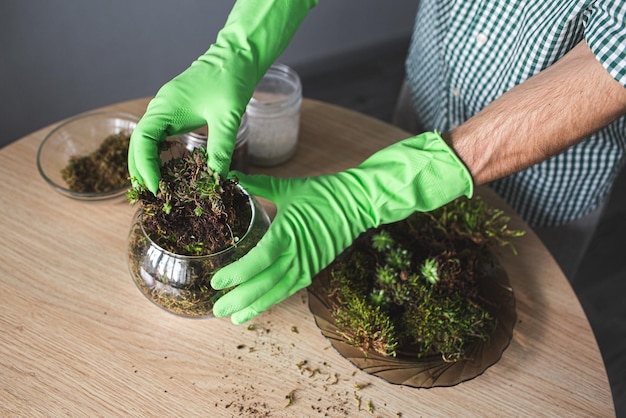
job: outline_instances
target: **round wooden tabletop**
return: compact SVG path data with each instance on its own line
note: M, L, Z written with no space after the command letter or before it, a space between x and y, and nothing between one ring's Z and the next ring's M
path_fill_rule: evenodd
M3 243L0 255L0 416L236 416L254 417L357 416L405 417L428 416L614 416L614 410L607 376L594 335L573 290L544 246L516 214L490 190L482 187L476 192L492 205L503 209L512 219L511 225L528 233L516 241L518 256L504 250L499 256L514 289L518 317L512 341L499 362L474 379L449 388L418 389L390 384L358 369L337 353L320 333L309 310L306 291L301 291L248 323L236 327L227 319L192 320L172 315L148 301L133 284L127 265L127 238L134 209L123 199L93 203L69 199L50 188L36 171L36 150L53 124L0 149L0 227ZM304 176L334 172L356 165L381 148L408 136L404 131L370 117L318 101L303 100L300 140L296 156L282 166L250 170L281 176ZM148 99L139 99L103 108L143 115Z

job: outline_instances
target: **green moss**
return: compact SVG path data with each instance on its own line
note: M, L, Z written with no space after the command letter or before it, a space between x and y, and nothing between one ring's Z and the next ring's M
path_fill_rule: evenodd
M352 344L362 348L366 351L373 350L388 356L395 356L395 350L398 342L398 338L392 321L387 312L384 311L380 305L371 304L364 298L348 289L344 289L343 293L345 304L338 307L334 314L338 325L342 331L342 335Z
M440 355L449 362L463 358L466 347L475 340L487 340L498 323L492 313L494 307L482 298L479 291L479 281L486 273L483 267L489 256L489 248L494 245L510 245L510 239L524 233L508 229L508 220L501 211L487 207L481 199L468 200L463 197L436 211L427 214L417 213L404 221L371 230L361 236L332 266L329 295L334 302L333 313L336 323L348 343L362 348L365 352L373 350L386 356L394 356L398 350L419 357Z

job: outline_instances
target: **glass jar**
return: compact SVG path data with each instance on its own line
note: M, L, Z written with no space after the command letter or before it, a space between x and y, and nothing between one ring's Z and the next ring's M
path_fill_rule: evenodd
M300 114L302 98L302 88L299 76L294 70L283 64L274 64L269 69L257 86L252 97L247 106L248 122L250 133L248 153L250 164L260 166L274 166L287 161L295 154L298 142Z
M132 222L128 240L128 265L133 280L141 292L150 300L167 311L185 317L212 317L212 309L215 301L227 291L215 291L210 284L211 278L221 268L239 259L254 247L268 229L270 221L266 212L256 199L239 186L248 197L252 209L250 226L244 235L233 245L217 253L204 256L190 256L177 254L167 251L154 242L146 232L142 224L142 208L136 212Z
M241 120L237 135L236 142L231 161L230 169L237 170L246 173L248 172L248 145L249 137L248 118L245 112ZM187 150L187 151L191 151L195 148L200 147L206 148L207 146L208 130L206 126L202 128L180 136L175 140L182 143Z

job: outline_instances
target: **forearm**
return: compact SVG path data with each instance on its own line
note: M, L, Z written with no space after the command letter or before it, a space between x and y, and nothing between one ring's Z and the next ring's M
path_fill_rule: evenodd
M529 167L563 151L626 113L626 89L613 79L597 60L583 40L558 62L505 93L459 127L443 135L469 169L476 185L481 185Z

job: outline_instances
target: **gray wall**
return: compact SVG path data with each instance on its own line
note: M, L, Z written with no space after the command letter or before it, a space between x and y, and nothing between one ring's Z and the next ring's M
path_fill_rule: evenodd
M3 128L0 137L0 147L28 133L71 115L116 102L153 95L161 85L182 71L198 56L206 51L225 21L233 2L223 0L1 0L0 5L0 112ZM325 65L359 51L366 53L367 49L410 36L418 0L320 0L319 5L310 13L285 52L279 59L304 74L323 69Z

